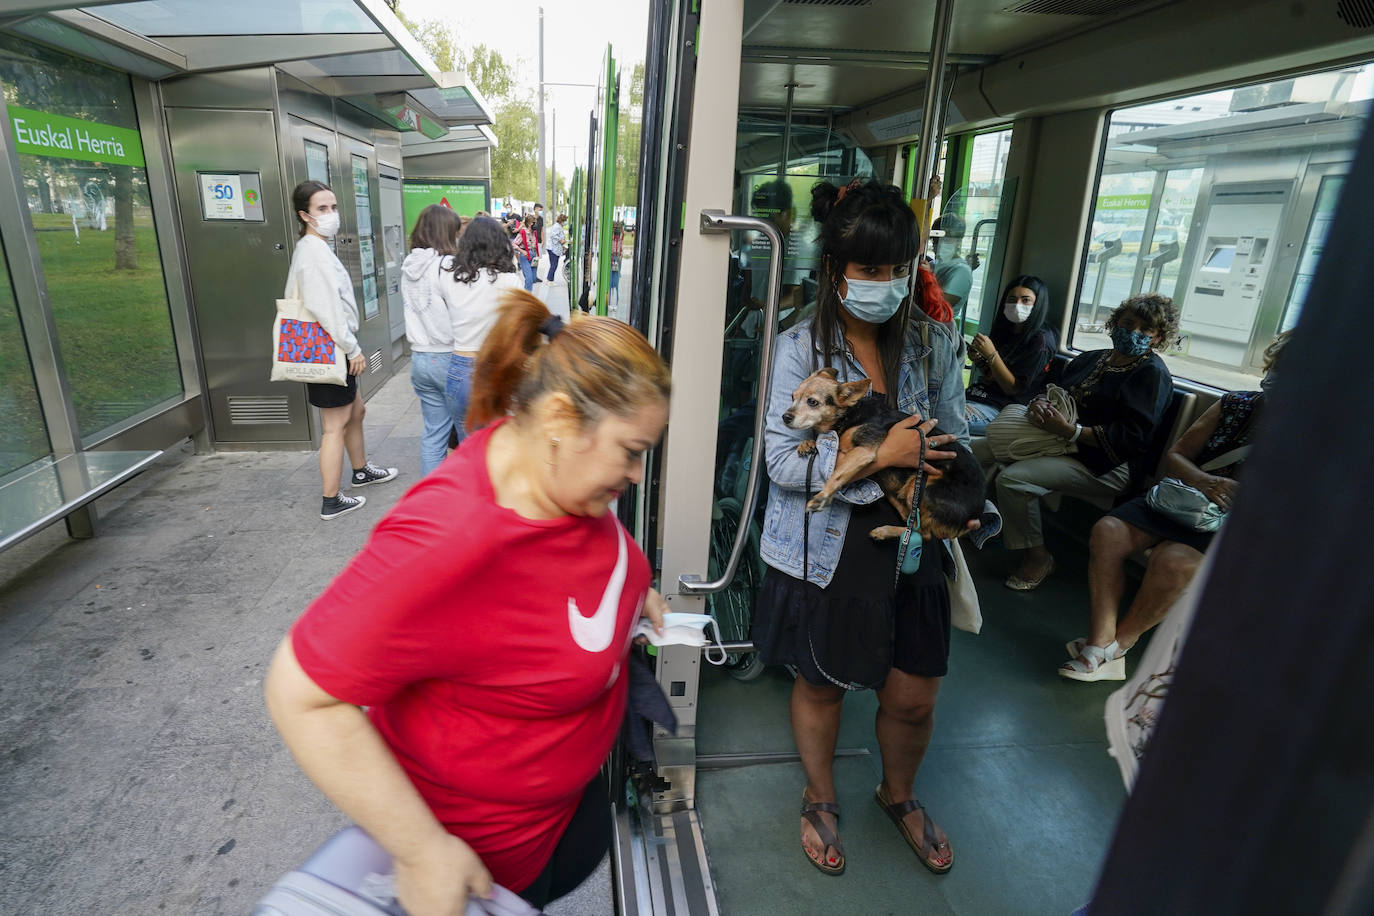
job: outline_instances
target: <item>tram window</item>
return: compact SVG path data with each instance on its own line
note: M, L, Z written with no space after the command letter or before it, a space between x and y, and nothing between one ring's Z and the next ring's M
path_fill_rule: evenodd
M957 311L961 312L967 333L976 333L988 274L987 264L997 231L1003 224L999 217L1004 177L1012 136L1012 128L1004 128L970 136L962 135L948 139L942 152L942 174L951 175L958 186L946 189L947 195L940 208L941 215L954 214L962 220L965 234L945 249L944 257L964 261L971 270L971 284L966 298ZM938 243L935 247L937 260L941 254ZM954 159L953 168L949 160L952 148Z
M1104 319L1121 300L1141 292L1157 291L1172 296L1181 309L1180 342L1163 356L1176 376L1228 389L1256 388L1263 351L1275 335L1297 323L1339 197L1341 184L1363 132L1374 93L1374 64L1367 63L1119 109L1110 115L1068 344L1077 351L1109 347Z

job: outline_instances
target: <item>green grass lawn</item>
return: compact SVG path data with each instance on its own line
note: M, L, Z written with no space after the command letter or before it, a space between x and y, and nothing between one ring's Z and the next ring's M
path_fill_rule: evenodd
M82 226L79 242L72 230L70 215L33 213L37 241L76 415L82 435L89 435L182 392L164 279L151 220L145 210L135 217L135 239L138 267L134 270L115 270L113 220L104 232Z

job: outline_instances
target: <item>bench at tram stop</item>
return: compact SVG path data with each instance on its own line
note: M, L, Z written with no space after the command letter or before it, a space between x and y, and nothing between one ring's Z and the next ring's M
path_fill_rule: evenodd
M75 538L90 538L96 533L95 513L91 503L144 471L163 454L161 450L104 451L88 450L60 457L47 457L17 472L0 485L0 553L59 521L65 521L70 535Z

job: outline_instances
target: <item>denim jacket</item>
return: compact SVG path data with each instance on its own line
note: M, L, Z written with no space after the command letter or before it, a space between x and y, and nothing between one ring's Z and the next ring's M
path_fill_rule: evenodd
M793 391L812 371L811 321L806 319L778 336L765 430L765 458L770 484L761 548L762 559L771 566L798 579L803 576L803 519L809 519L809 548L806 560L808 581L824 588L829 584L841 554L852 505L866 505L883 497L879 484L865 477L842 488L828 510L809 514L805 511L807 459L797 454L797 446L812 433L786 427L780 418L790 405ZM967 448L968 438L962 370L963 343L950 327L921 315L911 322L898 374L897 407L905 413L937 418L936 433L955 434ZM838 452L838 435L832 431L819 436L811 483L813 494L834 470ZM844 353L816 364L834 366L841 381L864 378L866 374L846 344ZM977 547L1000 530L1001 518L989 502L979 530L970 535ZM922 341L921 324L925 324L928 347Z

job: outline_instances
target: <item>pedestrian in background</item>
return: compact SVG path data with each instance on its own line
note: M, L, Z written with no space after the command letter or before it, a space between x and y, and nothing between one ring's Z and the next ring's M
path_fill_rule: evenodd
M463 228L461 218L448 207L435 204L422 209L411 234L409 253L402 265L402 295L405 317L406 336L411 348L411 383L419 399L424 426L421 442L422 476L432 472L445 458L454 420L446 395L447 381L454 345L455 310L450 300L456 292L452 274L459 236Z

